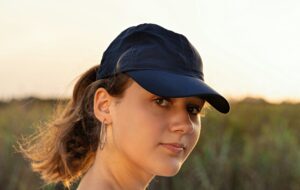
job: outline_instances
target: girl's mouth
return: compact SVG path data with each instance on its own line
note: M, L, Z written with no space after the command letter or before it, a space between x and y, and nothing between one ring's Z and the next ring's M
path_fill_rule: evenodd
M161 145L165 148L173 153L178 154L184 151L185 150L185 146L183 144L179 143L160 143L160 145Z

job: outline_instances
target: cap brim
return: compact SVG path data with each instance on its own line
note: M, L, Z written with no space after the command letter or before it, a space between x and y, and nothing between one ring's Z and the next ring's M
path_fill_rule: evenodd
M134 71L125 72L132 78L140 85L145 89L154 94L159 96L176 98L177 97L184 97L197 96L205 100L217 110L222 113L229 113L230 107L228 101L222 96L217 92L202 81L201 79L194 77L172 73L170 72L158 70L138 70Z

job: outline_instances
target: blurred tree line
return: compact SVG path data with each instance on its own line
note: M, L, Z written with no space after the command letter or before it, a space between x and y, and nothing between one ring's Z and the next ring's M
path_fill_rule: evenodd
M202 127L200 139L196 147L177 175L173 177L156 177L150 185L148 189L169 190L252 190L263 190L267 189L278 190L300 190L300 104L284 102L280 104L271 104L261 99L254 99L248 98L241 101L231 101L231 113L225 115L221 114L212 109L208 109L202 120ZM57 101L53 99L43 100L31 97L24 99L0 102L0 189L11 190L33 190L37 189L50 190L56 190L63 189L61 185L44 185L37 174L32 172L29 164L20 154L15 152L13 146L21 135L27 135L32 133L38 124L48 120L53 112ZM76 183L72 189L76 189Z

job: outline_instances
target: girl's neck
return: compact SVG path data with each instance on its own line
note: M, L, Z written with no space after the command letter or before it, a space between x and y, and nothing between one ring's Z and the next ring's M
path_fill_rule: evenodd
M83 177L81 180L77 190L83 190L87 189L92 190L103 190L101 189L110 190L144 190L148 185L154 176L141 170L142 169L135 166L124 159L119 155L113 154L111 152L107 152L104 147L104 150L100 151L98 149L94 164Z

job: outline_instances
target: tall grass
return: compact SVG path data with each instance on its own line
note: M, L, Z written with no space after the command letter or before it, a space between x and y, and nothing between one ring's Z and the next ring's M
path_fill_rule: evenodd
M149 189L174 190L193 190L197 189L206 190L263 190L267 189L278 190L300 190L300 104L283 103L279 104L270 104L261 100L247 99L240 102L233 102L231 112L227 115L222 115L211 109L202 120L202 127L201 136L198 144L178 175L172 178L156 177ZM23 159L20 154L16 153L12 147L21 134L29 134L33 132L36 125L47 120L53 112L55 104L54 100L44 101L32 98L17 100L5 103L0 103L0 189L11 190L27 190L42 189L53 190L54 186L44 186L38 175L31 172L28 162Z
M300 189L300 104L279 104L281 105L269 104L263 101L248 100L232 104L232 109L230 114L226 116L210 111L202 121L203 128L200 140L190 159L184 166L182 172L174 178L168 179L172 181L172 189L177 189L234 190L234 189L241 190L263 190L267 189L278 190L293 190Z
M33 190L43 186L43 182L40 180L38 175L32 172L28 162L25 161L20 154L16 153L15 149L12 147L16 145L16 140L21 137L22 134L27 135L31 134L34 130L35 126L42 122L47 120L50 116L53 111L54 107L54 101L52 100L44 101L32 98L21 100L13 100L8 103L0 102L0 154L1 152L0 161L0 189L9 190Z

